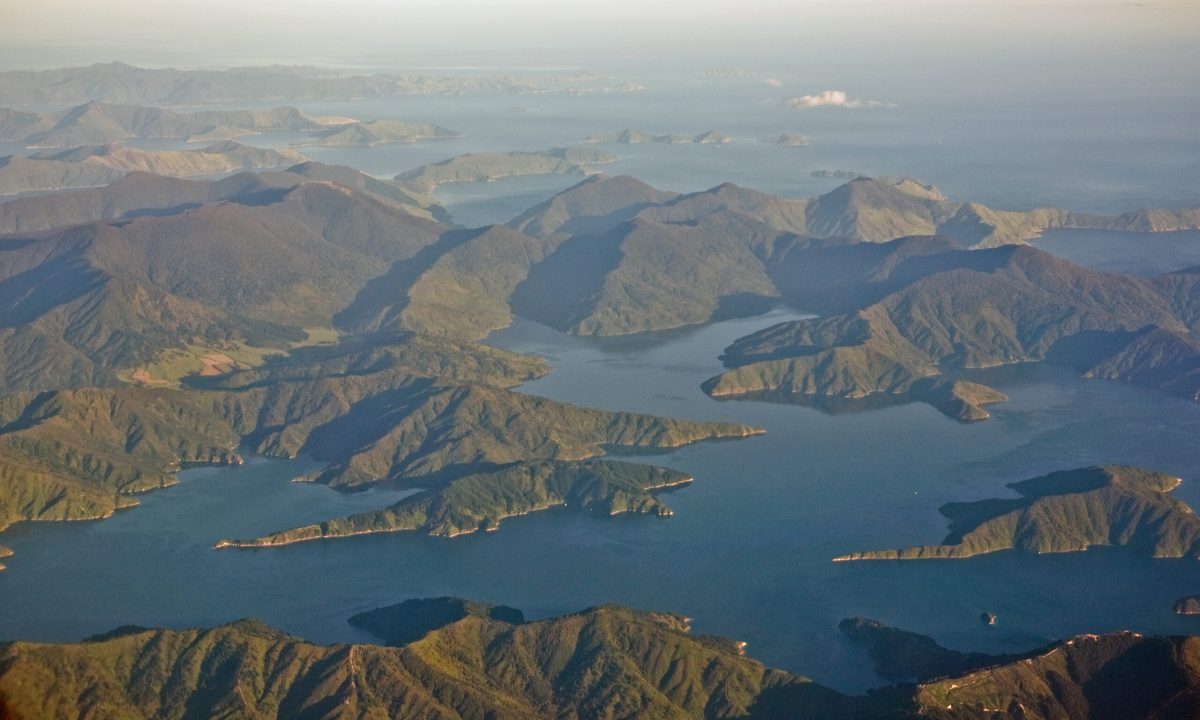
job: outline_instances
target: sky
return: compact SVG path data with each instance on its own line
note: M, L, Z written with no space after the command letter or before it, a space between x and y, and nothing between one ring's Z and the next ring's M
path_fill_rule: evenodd
M1169 93L1196 94L1200 75L1200 0L1123 1L1119 0L624 0L203 0L0 0L0 16L5 27L0 69L39 69L117 60L145 66L216 67L271 63L320 65L366 69L563 67L614 70L723 66L743 66L763 70L830 67L866 80L865 92L877 92L910 76L918 83L945 82L961 91L979 82L992 92L1053 94L1055 86L1071 86L1073 92L1111 93L1114 98Z
M1113 0L721 0L320 0L0 0L7 41L22 46L92 47L126 55L176 57L216 49L218 60L237 60L239 55L293 62L318 55L360 56L364 49L402 59L412 50L427 52L442 48L503 57L529 53L562 56L599 50L648 56L676 53L824 50L930 42L952 47L1012 48L1049 42L1115 41L1174 45L1195 40L1200 21L1200 1L1176 0L1141 3ZM6 52L3 62L11 66L22 59Z

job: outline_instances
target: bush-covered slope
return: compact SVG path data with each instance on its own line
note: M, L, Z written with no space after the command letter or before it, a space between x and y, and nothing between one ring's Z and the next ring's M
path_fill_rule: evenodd
M683 617L605 606L549 620L515 624L473 613L429 632L419 640L397 648L368 645L316 646L248 619L209 630L148 630L129 627L88 642L70 645L7 644L0 647L0 699L18 720L85 717L100 719L121 717L372 718L466 719L603 718L848 717L856 701L788 673L772 670L739 654L733 643L690 636ZM766 701L776 706L769 715L755 712Z

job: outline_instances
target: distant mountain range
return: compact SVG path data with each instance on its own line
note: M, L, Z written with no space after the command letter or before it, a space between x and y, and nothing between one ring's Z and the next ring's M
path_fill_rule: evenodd
M106 185L134 171L166 176L183 177L223 174L246 169L282 168L306 160L303 156L292 150L259 149L227 140L200 149L190 150L145 150L115 145L86 146L60 151L44 151L28 156L14 155L0 158L0 195Z
M93 101L139 105L181 106L249 102L255 103L306 100L344 100L426 94L454 94L473 91L500 91L516 93L558 92L574 94L606 91L621 92L639 89L639 85L594 72L516 75L506 74L356 74L338 70L304 66L270 66L234 68L226 70L192 70L140 68L116 61L81 67L39 71L0 71L0 96L8 105L43 104L79 104Z
M312 117L290 106L261 111L236 110L179 112L157 107L112 104L93 101L66 110L51 112L29 112L0 108L0 141L20 143L30 147L47 148L67 148L85 145L105 145L135 139L177 139L192 142L213 142L261 132L283 130L301 132L319 131L343 123L345 119Z
M361 121L339 117L314 117L292 107L283 107L266 110L206 110L185 112L156 107L112 104L93 101L66 110L49 112L31 112L0 108L0 142L12 142L35 148L70 148L88 145L105 145L134 140L172 139L190 142L212 142L272 131L309 132L315 139L302 144L340 146L364 146L458 137L458 133L435 125L410 124L392 120Z
M898 657L904 640L919 647L904 658L926 658L926 666L985 666L912 685L899 685L850 697L791 673L770 669L743 655L743 644L719 637L691 635L687 618L670 613L642 612L609 605L546 620L527 621L519 610L447 598L409 601L355 616L351 622L378 634L390 644L317 645L248 619L209 629L163 630L127 626L75 644L7 643L0 645L0 713L22 718L75 716L83 709L93 718L153 717L165 720L198 716L260 718L384 717L431 720L470 718L743 718L767 720L969 720L1013 716L1029 720L1146 720L1194 716L1200 708L1200 638L1146 637L1130 633L1075 637L1014 659L976 655L961 662L927 638L879 627L863 627L860 635L879 649L876 657Z

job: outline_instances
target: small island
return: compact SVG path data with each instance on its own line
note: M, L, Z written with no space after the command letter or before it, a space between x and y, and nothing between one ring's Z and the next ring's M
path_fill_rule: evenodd
M758 140L759 143L787 147L798 147L810 145L810 141L808 137L795 133L788 132L779 135L762 138Z
M1186 504L1168 495L1181 483L1180 478L1164 473L1123 466L1101 466L1057 472L1008 485L1021 496L1013 499L994 499L944 505L939 511L950 520L950 531L941 545L853 553L837 557L833 561L940 559L963 558L1004 550L1017 550L1034 554L1082 551L1095 546L1124 546L1157 558L1200 558L1200 521Z
M441 184L461 182L491 182L505 177L537 175L592 175L598 172L593 166L616 162L618 158L610 153L588 148L572 147L526 152L469 153L431 164L424 165L397 175L394 179L418 193L431 193Z
M632 129L625 129L617 132L589 136L583 142L591 144L622 144L626 145L641 144L695 144L718 145L732 143L732 138L712 130L696 134L654 134Z
M327 128L313 133L316 139L302 144L307 145L339 147L368 147L387 144L412 143L422 141L451 139L461 137L460 133L437 125L429 124L412 124L385 119L366 122L353 122Z
M1176 614L1183 615L1200 615L1200 595L1193 595L1181 598L1174 604L1173 609Z

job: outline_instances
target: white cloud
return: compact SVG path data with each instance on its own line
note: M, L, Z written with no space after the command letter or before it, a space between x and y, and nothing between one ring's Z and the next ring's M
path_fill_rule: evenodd
M856 99L851 99L844 90L827 90L815 95L807 95L783 101L783 105L790 108L803 109L821 107L837 107L853 109L872 108L894 107L894 104L874 100Z
M777 88L782 86L782 81L778 79L774 78L767 78L763 80L763 83L771 87Z

